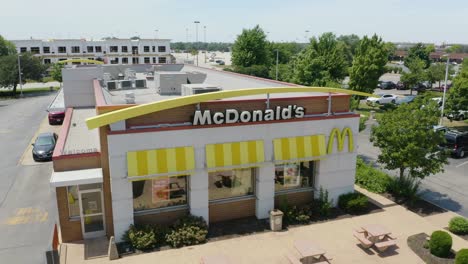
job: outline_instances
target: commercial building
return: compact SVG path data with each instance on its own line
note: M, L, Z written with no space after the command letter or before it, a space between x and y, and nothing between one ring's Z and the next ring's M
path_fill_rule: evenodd
M320 188L326 189L335 204L340 194L353 191L357 151L353 138L358 132L359 116L350 110L350 91L340 89L300 87L291 84L187 65L172 65L127 66L107 65L67 68L63 70L66 116L53 157L54 169L50 181L56 192L60 231L63 242L113 234L118 242L130 225L147 223L170 224L186 213L201 216L209 223L245 217L267 218L271 210L285 202L291 205L309 204ZM148 77L144 86L137 84L144 76ZM122 80L118 80L120 71L127 73Z
M30 40L11 40L16 46L18 53L30 52L42 58L44 64L55 63L59 61L72 60L76 60L67 64L86 64L77 60L81 59L94 60L100 60L107 64L163 64L170 63L170 39L115 39L97 40L75 39L64 39L38 40L32 39Z

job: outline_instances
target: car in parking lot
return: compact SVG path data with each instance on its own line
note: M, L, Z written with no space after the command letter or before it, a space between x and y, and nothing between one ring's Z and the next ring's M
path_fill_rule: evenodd
M395 104L399 105L404 104L410 103L414 101L416 97L415 95L407 95L409 96L405 96L399 97L397 98Z
M54 133L50 132L46 132L38 135L38 136L33 144L32 153L34 161L39 161L50 160L52 159L52 155L55 148L56 143L58 136Z
M397 87L396 84L390 81L384 81L380 83L380 89L386 90L395 89Z
M390 94L378 94L377 97L368 97L366 101L367 104L370 105L377 104L381 104L396 103L397 97L396 95Z
M468 110L458 110L460 111L453 112L449 114L448 115L447 117L451 120L457 120L462 121L468 118Z
M456 157L461 158L465 157L465 156L468 151L468 132L463 132L455 130L448 130L445 134L445 140L446 140L445 144L443 144L442 148L446 150L451 154Z
M48 120L50 125L60 125L62 124L65 117L65 111L63 110L56 110L52 111L49 111L48 116Z

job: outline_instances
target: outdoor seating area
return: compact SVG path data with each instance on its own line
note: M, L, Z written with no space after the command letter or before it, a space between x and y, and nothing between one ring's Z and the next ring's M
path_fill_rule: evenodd
M361 227L354 232L354 237L356 237L360 243L360 244L364 249L368 249L374 246L380 252L384 252L390 247L396 246L396 239L389 230L385 227L380 225L375 224L366 225Z
M314 264L318 263L322 264L326 263L330 263L331 258L326 255L326 251L321 247L312 241L303 239L294 241L294 247L301 257L298 259L291 254L287 255L288 259L292 264L296 263L309 264ZM299 262L296 261L299 260Z

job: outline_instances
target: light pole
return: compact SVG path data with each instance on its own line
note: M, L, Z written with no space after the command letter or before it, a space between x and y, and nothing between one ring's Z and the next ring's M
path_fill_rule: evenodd
M189 38L188 29L187 27L186 29L186 47L188 47ZM188 58L188 54L189 56L188 49L185 49L185 51L187 54L187 60Z
M158 34L159 30L157 28L155 31L155 39L158 39Z
M439 125L442 125L443 117L444 113L445 101L447 86L448 77L449 59L449 54L446 54L447 58L446 66L445 79L444 85L443 96L441 110L441 115L439 123Z
M23 93L22 80L21 65L20 60L20 56L21 56L19 52L18 55L18 73L19 77L20 91L20 97L23 97Z
M208 45L206 43L206 26L204 26L204 45ZM206 65L206 60L207 46L205 46L205 51L204 55L205 53L204 58L204 62Z
M196 53L197 67L199 63L198 62L198 52L199 54L198 49L198 24L201 22L199 21L194 21L196 28L196 47L197 55Z
M308 40L308 36L309 30L305 30L305 41L307 44Z
M279 55L279 51L280 50L276 49L276 80L278 80L278 69Z

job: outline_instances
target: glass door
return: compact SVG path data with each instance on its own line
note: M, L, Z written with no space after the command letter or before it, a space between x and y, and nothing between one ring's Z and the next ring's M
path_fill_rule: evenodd
M83 234L84 239L99 237L104 236L105 234L104 210L102 200L103 200L102 189L92 189L90 190L84 190L79 192L81 222Z

